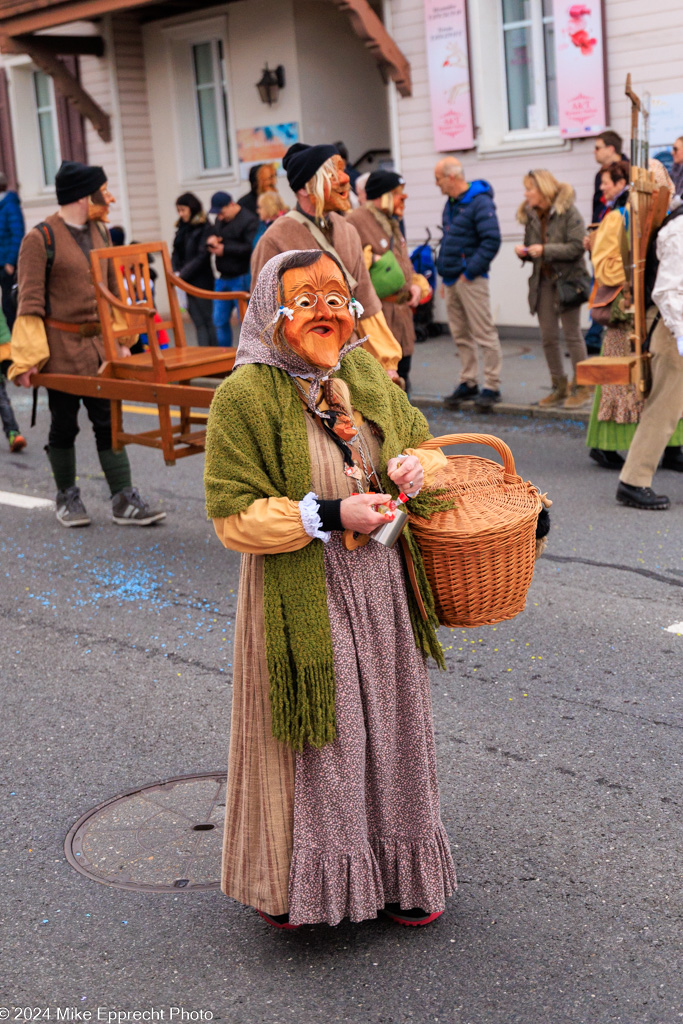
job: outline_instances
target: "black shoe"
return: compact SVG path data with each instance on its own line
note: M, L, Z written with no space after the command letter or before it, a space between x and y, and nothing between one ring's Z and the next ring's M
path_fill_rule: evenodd
M439 911L431 913L420 908L415 908L401 911L400 904L396 903L389 903L380 911L392 920L398 923L408 926L420 926L428 924L435 920L442 915L445 911Z
M87 527L91 522L81 498L78 486L73 485L63 491L58 492L56 498L56 516L61 525L68 527Z
M624 458L617 452L594 448L589 451L589 457L604 469L621 469L624 464Z
M480 411L488 411L496 404L500 402L502 397L500 391L484 388L475 400L475 407Z
M683 451L680 446L668 446L665 450L661 464L661 468L672 470L678 472L683 472Z
M452 394L444 399L444 404L447 408L454 409L458 409L462 401L473 399L479 394L478 384L470 385L463 381L454 391Z
M626 506L648 510L664 510L670 507L670 499L665 495L656 495L651 487L635 487L620 481L616 493L616 500Z

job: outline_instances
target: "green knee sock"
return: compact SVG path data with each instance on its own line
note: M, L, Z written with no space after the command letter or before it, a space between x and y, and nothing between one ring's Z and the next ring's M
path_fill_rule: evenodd
M75 484L76 480L76 459L74 447L64 449L47 446L45 448L52 470L58 491L64 491Z
M98 451L100 463L110 489L111 497L124 489L132 486L131 469L126 449L119 450L109 449Z

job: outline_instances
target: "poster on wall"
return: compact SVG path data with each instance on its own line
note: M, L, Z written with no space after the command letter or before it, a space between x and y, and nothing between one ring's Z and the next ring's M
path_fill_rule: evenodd
M670 174L673 167L673 155L672 148L674 141L681 136L683 129L683 93L650 96L649 142L650 155L661 162Z
M565 138L577 138L597 135L607 127L607 111L604 54L604 20L601 0L589 0L588 4L570 3L565 0L554 0L553 6L560 133Z
M458 151L472 148L474 144L474 135L467 26L467 11L466 0L424 0L426 29L427 59L429 76L432 120L435 146L436 151Z
M236 133L238 158L240 165L240 174L243 179L248 178L250 168L256 164L265 163L277 163L279 173L281 169L281 161L287 150L291 145L299 140L299 127L298 122L286 123L262 127L238 129Z

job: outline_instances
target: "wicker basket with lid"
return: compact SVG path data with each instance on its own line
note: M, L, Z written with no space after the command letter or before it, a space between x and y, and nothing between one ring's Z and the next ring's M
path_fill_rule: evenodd
M534 570L536 524L543 505L537 488L516 474L513 456L507 445L495 436L480 434L456 434L431 439L420 447L432 449L461 444L484 444L494 448L503 459L503 464L470 454L448 456L448 464L435 479L430 490L441 490L443 498L455 501L455 508L435 513L428 520L410 514L410 527L420 549L433 593L440 623L447 626L475 627L511 619L523 610Z

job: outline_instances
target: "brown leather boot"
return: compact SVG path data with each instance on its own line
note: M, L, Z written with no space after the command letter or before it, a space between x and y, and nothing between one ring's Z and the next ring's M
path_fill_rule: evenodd
M551 376L552 386L552 390L550 394L538 401L539 407L548 407L557 406L563 403L567 396L568 392L568 378L565 376Z
M594 392L594 387L590 386L580 386L576 384L575 378L571 386L569 395L563 403L563 408L568 409L577 409L582 407L593 400Z

